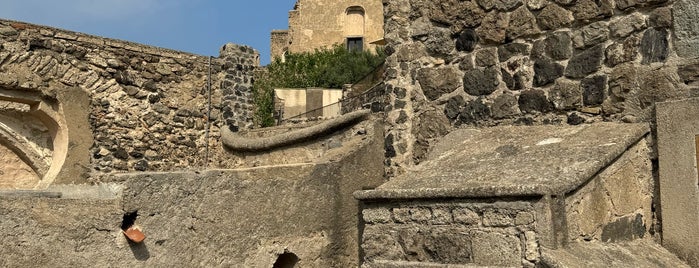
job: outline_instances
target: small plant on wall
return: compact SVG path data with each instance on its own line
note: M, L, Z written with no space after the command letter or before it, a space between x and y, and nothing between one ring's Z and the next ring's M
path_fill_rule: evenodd
M330 48L316 50L312 52L286 54L284 61L277 58L263 70L257 73L253 88L254 100L256 107L254 118L257 126L265 127L274 125L274 88L306 88L310 87L329 88L340 88L345 84L354 83L372 71L384 61L386 56L382 49L378 49L374 52L366 51L348 50L342 45L337 45Z

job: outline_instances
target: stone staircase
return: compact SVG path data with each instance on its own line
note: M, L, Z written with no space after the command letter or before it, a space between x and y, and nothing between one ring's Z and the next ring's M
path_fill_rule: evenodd
M409 267L687 267L684 263L654 242L649 230L656 223L652 205L655 186L646 138L649 132L647 125L598 123L579 126L508 126L491 128L458 130L448 135L433 148L426 161L376 189L356 192L353 196L362 201L361 255L364 267L380 268Z

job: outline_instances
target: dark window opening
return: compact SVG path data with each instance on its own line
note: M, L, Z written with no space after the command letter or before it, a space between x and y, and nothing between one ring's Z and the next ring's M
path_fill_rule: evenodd
M286 252L278 256L277 261L273 264L273 268L294 268L297 263L298 263L299 259L295 254Z
M363 49L363 38L361 37L349 37L351 38L347 38L347 49L350 51L362 51Z

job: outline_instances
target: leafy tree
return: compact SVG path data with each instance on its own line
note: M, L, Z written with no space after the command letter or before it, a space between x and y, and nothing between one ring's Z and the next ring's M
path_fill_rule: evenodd
M254 118L257 125L264 127L274 125L274 88L305 88L310 87L333 88L340 88L345 84L350 84L356 82L372 71L384 61L386 56L382 49L378 49L374 52L354 50L350 51L340 44L326 49L318 49L313 52L295 53L286 55L284 63L278 57L267 66L265 71L259 73L253 87L254 100L256 107Z

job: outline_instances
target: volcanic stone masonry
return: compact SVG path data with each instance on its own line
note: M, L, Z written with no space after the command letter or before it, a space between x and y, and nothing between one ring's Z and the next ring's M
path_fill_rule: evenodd
M386 63L386 90L390 101L386 108L388 120L386 131L387 172L391 175L399 175L404 167L414 165L422 160L430 144L453 128L463 125L491 126L505 124L576 124L599 121L646 122L651 120L654 102L699 95L698 28L699 4L692 0L452 0L433 1L413 0L385 1L385 37L390 55Z
M61 100L59 90L63 88L74 94L84 94L89 101L85 113L86 128L77 130L87 134L80 144L94 138L88 162L80 163L83 169L80 176L87 178L90 172L97 174L119 171L167 171L207 166L218 167L216 159L224 154L220 141L220 128L227 126L234 130L252 128L252 109L251 90L254 69L259 65L259 54L252 48L230 44L223 46L219 58L212 58L46 27L0 19L0 73L0 90L38 94L41 99L56 101L64 107L77 106L74 99ZM204 163L207 157L212 164Z

